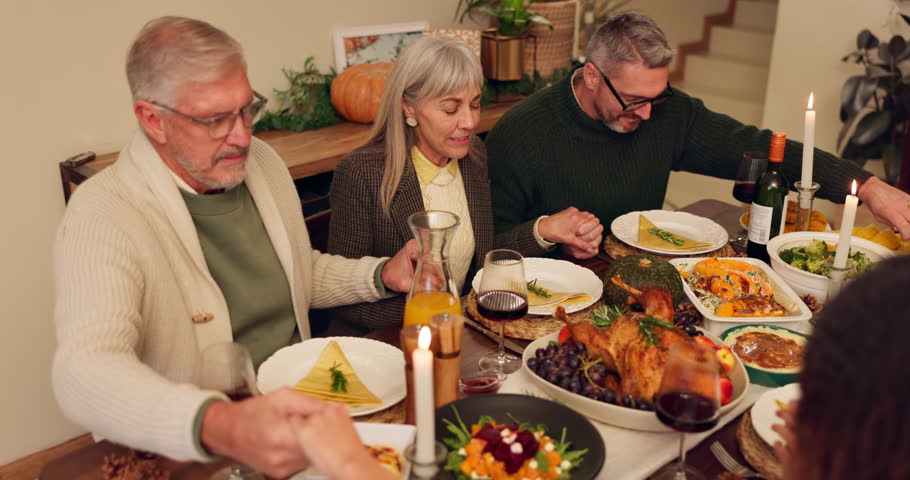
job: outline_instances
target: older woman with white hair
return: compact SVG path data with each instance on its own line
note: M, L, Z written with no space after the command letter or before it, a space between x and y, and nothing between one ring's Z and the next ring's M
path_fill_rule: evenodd
M366 144L344 157L335 170L331 196L332 213L327 252L353 258L382 255L399 250L412 235L407 220L411 214L425 210L444 210L457 214L461 221L449 250L450 267L458 288L462 290L470 274L482 266L485 253L494 248L511 248L527 256L542 256L560 242L567 254L582 259L596 254L604 229L595 215L572 208L529 221L507 232L494 232L486 153L483 141L472 134L479 121L481 89L484 81L478 57L463 41L446 37L423 37L414 41L402 52L389 76L370 140ZM402 320L405 298L400 296L376 302L336 308L331 311L329 332L335 334L361 334Z

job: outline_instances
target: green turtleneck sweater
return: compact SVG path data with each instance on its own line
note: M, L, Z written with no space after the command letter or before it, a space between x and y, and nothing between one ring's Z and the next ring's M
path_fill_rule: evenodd
M255 369L275 351L300 340L288 280L255 204L245 184L241 184L226 192L213 195L197 195L180 190L193 219L209 271L221 290L227 303L235 341L248 346Z
M496 232L503 232L538 216L552 214L571 206L595 214L604 226L606 236L614 218L631 211L661 209L671 170L681 170L733 180L743 153L747 151L768 151L772 131L745 125L728 116L708 110L701 101L675 89L668 100L652 107L651 119L641 122L635 131L623 134L614 132L584 113L573 94L569 77L536 93L509 110L488 134L486 141ZM820 196L842 204L852 180L864 181L872 175L852 163L815 149L814 181L821 184ZM791 184L800 177L802 143L788 140L783 165L784 175Z

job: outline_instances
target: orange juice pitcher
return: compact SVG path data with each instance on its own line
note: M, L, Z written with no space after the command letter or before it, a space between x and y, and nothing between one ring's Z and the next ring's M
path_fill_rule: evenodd
M458 216L447 211L424 211L411 215L408 221L418 243L419 255L413 280L406 301L404 315L404 326L419 324L427 324L431 316L445 312L461 314L461 307L458 292L448 264L448 246L460 223Z

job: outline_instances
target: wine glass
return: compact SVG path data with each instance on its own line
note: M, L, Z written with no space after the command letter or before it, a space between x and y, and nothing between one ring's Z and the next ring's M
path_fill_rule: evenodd
M707 346L693 342L679 342L670 348L660 388L655 397L656 414L661 422L680 433L680 452L679 461L660 470L652 479L666 480L705 479L704 475L696 469L685 464L684 434L688 432L702 432L714 427L718 424L719 394L719 371L715 352Z
M202 351L198 364L196 375L196 383L200 388L218 390L224 393L233 401L240 401L259 394L256 382L256 377L249 351L245 345L231 342L221 342L210 345ZM266 480L263 475L254 471L243 465L236 463L219 470L210 477L211 480Z
M732 194L734 198L748 206L752 203L756 186L756 183L761 175L767 169L767 152L745 152L742 157L736 175ZM744 231L730 237L730 242L744 245L747 239L747 235Z
M522 254L511 250L498 249L488 252L485 257L483 272L477 297L477 308L480 315L487 319L500 322L499 341L498 351L486 355L479 360L479 367L483 372L499 374L509 374L520 368L521 362L519 358L504 351L504 322L520 319L526 315L528 310L527 287L524 272Z

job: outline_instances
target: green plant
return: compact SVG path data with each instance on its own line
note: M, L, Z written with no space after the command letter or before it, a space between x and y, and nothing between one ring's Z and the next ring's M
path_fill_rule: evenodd
M273 89L279 103L277 111L267 111L254 126L254 132L258 132L279 129L287 129L295 131L300 131L320 128L334 124L337 120L336 112L331 103L330 94L330 85L336 75L333 69L329 74L321 74L313 63L313 57L309 57L305 60L303 72L299 72L288 68L281 69L290 84L286 90Z
M844 124L838 136L837 151L840 156L862 165L870 158L883 158L887 180L894 181L899 173L902 149L910 126L910 67L910 48L903 36L895 35L886 43L881 43L877 37L867 29L860 32L857 37L857 49L843 57L842 61L862 65L865 70L863 74L849 77L842 88L840 116Z
M553 29L551 22L541 15L532 10L529 5L536 0L459 0L455 15L459 22L463 22L466 15L472 17L475 12L493 16L499 21L498 32L501 36L513 37L522 36L531 28L536 25L546 25Z

